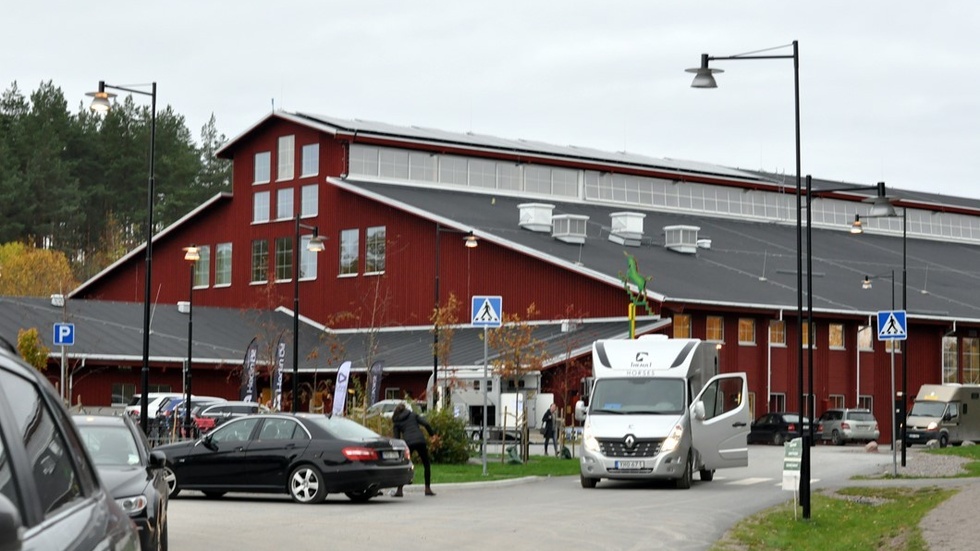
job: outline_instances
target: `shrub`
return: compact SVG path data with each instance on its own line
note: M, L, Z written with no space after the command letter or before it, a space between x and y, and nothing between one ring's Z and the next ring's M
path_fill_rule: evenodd
M447 464L463 464L468 461L471 453L471 442L467 435L463 420L454 417L450 408L445 408L437 412L431 412L425 417L435 430L437 434L429 439L429 451L433 462Z

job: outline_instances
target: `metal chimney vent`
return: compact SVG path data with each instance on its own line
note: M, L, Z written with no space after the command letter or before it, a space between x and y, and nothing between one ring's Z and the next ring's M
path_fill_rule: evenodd
M611 241L622 245L636 247L640 246L643 235L643 221L646 214L631 212L617 212L611 214L611 232L608 238Z
M540 232L550 232L552 229L552 213L556 205L540 203L526 203L517 205L520 210L520 219L519 223L520 227L531 231Z
M557 215L552 217L552 237L561 241L574 244L583 244L585 241L587 223L590 217L583 215L574 215L567 214L563 215Z
M50 297L51 305L55 307L64 307L65 303L65 298L63 294L52 294Z
M673 226L667 226L663 228L665 233L665 247L674 251L685 254L694 254L697 252L698 232L701 228L697 226L678 225Z

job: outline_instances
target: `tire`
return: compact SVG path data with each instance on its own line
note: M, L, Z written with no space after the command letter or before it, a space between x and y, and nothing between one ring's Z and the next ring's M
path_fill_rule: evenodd
M689 451L685 464L684 470L680 478L675 481L676 488L685 490L690 488L692 484L693 472L693 457L691 452Z
M785 436L781 433L778 433L778 432L773 434L772 441L773 445L779 446L783 445L783 444L785 440Z
M203 491L204 495L209 499L218 499L222 497L227 492L221 491Z
M580 474L580 482L582 488L591 489L595 488L599 480L600 479L594 478L590 478Z
M323 502L327 494L322 473L318 468L312 465L307 464L296 467L290 474L288 480L288 492L290 496L295 502L302 503L310 503L314 504Z
M363 503L367 502L379 493L375 490L363 490L359 491L355 491L345 492L345 494L352 502L359 503Z
M946 448L949 444L949 439L948 434L944 433L941 433L939 438L939 442L940 448Z
M838 430L835 429L832 433L832 441L834 445L841 446L845 443Z
M164 469L164 475L168 488L168 497L171 498L177 497L181 490L178 481L177 476L170 466L166 466Z
M699 472L700 476L700 480L708 482L713 480L714 475L715 471L708 469L701 469Z

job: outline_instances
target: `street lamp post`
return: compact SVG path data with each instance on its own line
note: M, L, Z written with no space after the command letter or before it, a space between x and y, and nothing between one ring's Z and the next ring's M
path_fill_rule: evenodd
M896 437L897 437L895 413L894 408L891 416L891 432L893 463L893 476L897 476L896 453ZM895 348L894 341L890 341L890 367L891 395L896 397L895 372ZM895 272L893 268L890 272L891 286L891 310L895 311ZM866 275L862 283L862 289L868 289L872 288L872 277ZM904 434L903 436L903 451L904 449ZM893 402L892 408L895 407ZM903 460L903 467L905 465Z
M433 327L433 370L432 403L435 410L439 409L438 374L439 350L439 317L440 287L440 260L441 236L442 232L457 233L465 233L460 230L444 227L438 221L435 226L436 230L435 241L434 294ZM478 246L478 239L470 230L464 238L464 244L466 248L474 248Z
M200 259L199 248L193 245L184 248L185 254L184 259L188 261L190 268L188 304L188 329L187 360L184 373L185 398L184 407L184 420L183 420L185 435L189 437L192 433L191 408L192 404L191 400L192 390L192 346L193 324L193 293L195 274L195 268L196 262Z
M795 145L796 179L796 207L797 221L796 230L797 252L797 317L800 327L797 350L800 418L805 416L803 364L803 294L802 219L802 185L800 123L799 60L798 41L793 41L791 45L793 50L791 55L758 55L763 52L784 48L790 45L780 46L760 51L721 57L702 54L700 67L686 70L696 74L691 87L698 88L717 88L713 73L719 73L724 71L708 67L710 61L725 60L744 60L792 59L794 71ZM810 456L809 443L804 441L801 455L800 498L804 519L810 519ZM800 423L800 437L805 437Z
M110 85L100 80L98 91L85 94L93 98L90 107L95 112L106 112L111 108L110 99L116 95L105 90L110 89L151 96L151 125L149 171L147 191L147 213L145 253L144 301L143 318L141 388L140 426L144 434L148 434L149 355L150 312L151 308L151 278L153 222L154 188L155 178L154 171L157 86L155 82L150 84L150 92L122 86Z
M300 255L300 230L304 229L312 231L312 236L306 249L316 254L324 250L324 238L319 236L318 226L309 226L301 223L299 213L295 218L295 230L293 264L294 294L293 323L293 356L291 413L297 413L298 401L299 330L299 303Z
M902 310L907 310L907 208L903 207L900 216L884 195L884 182L879 182L879 195L870 213L863 218L896 217L901 216L902 222ZM908 398L907 385L907 340L902 340L901 346L902 356L902 368L901 385L902 405L901 456L901 465L905 468L907 461L907 454L905 445L907 433L906 420L904 415ZM852 232L857 234L864 233L860 215L855 215L855 220L852 226Z

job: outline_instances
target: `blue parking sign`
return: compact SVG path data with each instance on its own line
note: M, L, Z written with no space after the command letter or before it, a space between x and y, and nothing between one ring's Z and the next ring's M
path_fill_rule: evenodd
M70 346L74 345L75 337L75 328L73 323L56 323L53 327L53 344L59 346Z

